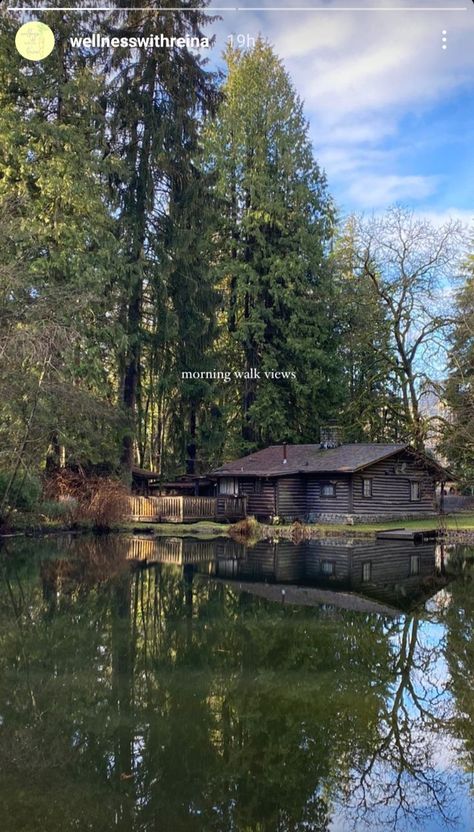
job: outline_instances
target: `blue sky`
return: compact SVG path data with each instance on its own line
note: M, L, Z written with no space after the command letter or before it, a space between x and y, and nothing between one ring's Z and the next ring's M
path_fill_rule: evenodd
M473 0L257 0L244 0L240 11L221 11L233 0L210 0L209 11L222 16L205 34L217 33L217 43L210 62L215 62L225 46L228 33L267 37L283 61L304 104L316 157L327 174L330 189L342 214L354 211L382 211L396 201L413 207L416 211L439 223L451 216L471 225L474 218L474 9ZM249 6L293 7L293 11L249 10ZM360 5L377 7L375 11L354 11ZM295 10L295 6L320 8L318 12ZM442 49L442 31L446 31L447 49ZM350 7L349 11L333 11L338 6ZM414 5L424 11L407 11ZM86 0L84 5L93 6L93 0ZM395 11L380 11L387 6Z
M213 27L217 33L217 49L222 50L228 32L267 36L284 62L300 95L304 100L316 157L326 170L331 190L342 212L382 210L395 202L403 202L438 222L453 215L470 224L474 216L474 3L454 0L414 0L410 3L399 0L369 1L361 5L400 7L398 12L288 12L260 11L220 12L222 20ZM402 8L407 5L429 8L441 4L451 11L409 12ZM339 0L338 5L355 7L357 0ZM447 50L442 49L442 30L447 32ZM296 5L315 5L319 0L305 1ZM466 12L452 11L464 5Z

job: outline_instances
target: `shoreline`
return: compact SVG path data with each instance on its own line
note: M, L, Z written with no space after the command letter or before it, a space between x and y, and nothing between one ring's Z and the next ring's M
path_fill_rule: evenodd
M296 543L311 539L340 538L375 539L378 532L389 529L404 528L420 531L436 528L443 532L439 539L446 544L467 544L474 545L474 518L450 515L443 524L411 521L363 526L341 526L298 524L274 526L255 522L248 530L239 528L239 524L222 524L204 521L196 523L179 524L163 523L130 523L116 524L108 531L95 529L89 525L74 526L47 524L35 524L9 528L0 533L0 542L25 537L45 537L50 536L92 534L96 536L103 536L107 534L133 534L157 537L192 537L204 539L211 539L227 537L251 546L260 540L290 540Z

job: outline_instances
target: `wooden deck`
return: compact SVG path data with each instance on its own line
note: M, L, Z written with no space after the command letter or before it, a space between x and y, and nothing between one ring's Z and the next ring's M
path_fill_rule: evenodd
M129 500L129 512L128 519L138 522L177 523L197 522L202 520L223 521L238 520L246 517L246 505L247 501L245 497L230 497L226 496L210 497L173 496L140 497L131 496Z

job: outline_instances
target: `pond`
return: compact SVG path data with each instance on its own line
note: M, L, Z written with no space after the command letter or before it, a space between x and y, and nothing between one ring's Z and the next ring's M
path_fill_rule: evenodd
M396 541L326 540L296 543L267 541L248 548L231 541L110 536L101 538L74 537L6 540L0 552L0 792L2 832L66 832L70 830L142 832L346 832L350 830L473 830L474 712L474 552Z

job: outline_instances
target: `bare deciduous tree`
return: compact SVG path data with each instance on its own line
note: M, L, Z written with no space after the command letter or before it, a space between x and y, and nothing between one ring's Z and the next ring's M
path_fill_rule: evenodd
M433 389L433 383L444 371L446 360L446 340L447 328L452 320L451 303L453 285L458 273L465 239L465 230L460 222L451 220L440 226L418 216L413 211L400 207L392 207L383 216L353 217L348 222L352 241L351 268L357 278L370 284L388 314L394 350L392 355L387 356L400 387L403 415L407 429L407 435L417 447L423 447L430 419L423 412L422 396Z

